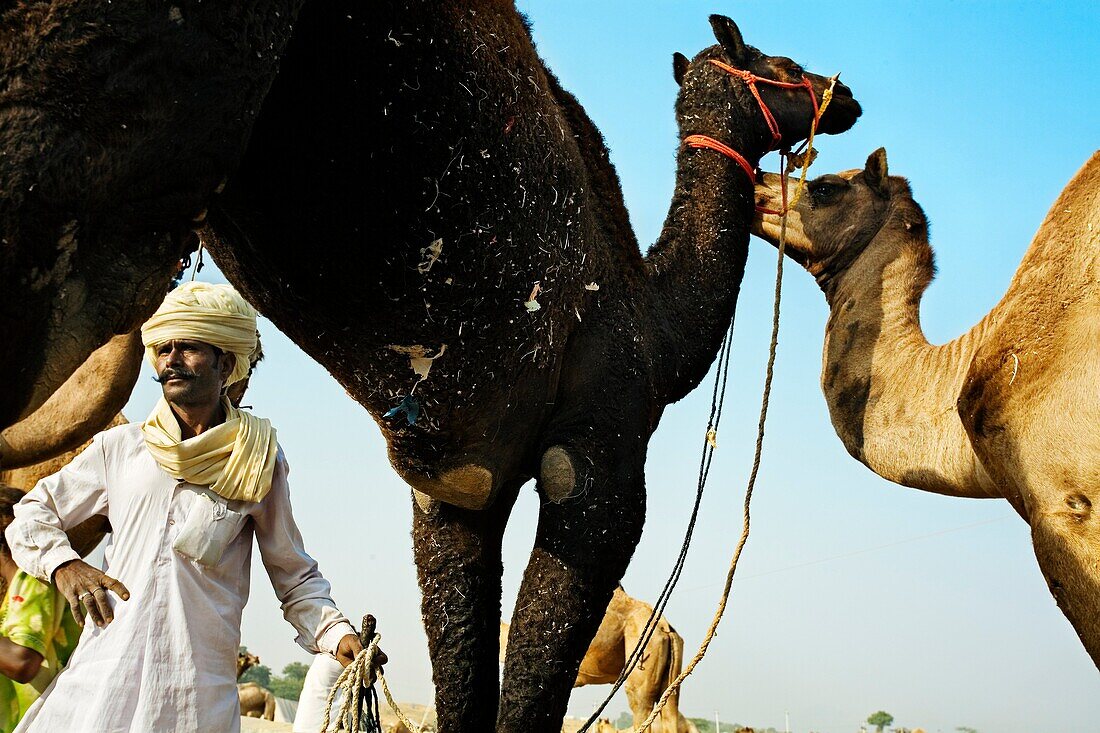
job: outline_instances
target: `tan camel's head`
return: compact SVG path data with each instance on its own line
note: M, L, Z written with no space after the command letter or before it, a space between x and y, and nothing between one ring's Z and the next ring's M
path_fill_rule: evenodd
M815 114L815 107L806 88L795 86L807 78L818 105L830 83L828 78L805 71L798 63L784 56L769 56L745 42L737 26L730 18L720 15L710 15L710 22L718 44L705 49L691 60L676 52L673 58L674 78L682 88L678 109L681 121L686 123L686 134L732 135L735 131L715 129L713 115L699 114L697 107L713 111L731 109L730 100L734 97L755 110L757 106L746 83L713 62L717 62L760 77L793 85L785 88L757 81L756 86L766 106L775 117L782 139L769 148L789 147L807 136ZM833 134L847 131L861 114L861 108L848 87L838 82L835 87L833 100L820 121L819 132ZM763 124L762 113L754 111ZM690 129L701 123L700 129Z
M238 653L236 670L238 679L247 670L260 664L260 658L256 655L241 649Z
M821 176L807 183L806 190L787 215L785 252L815 276L822 287L849 268L877 237L894 241L897 237L927 239L927 221L921 208L913 199L908 182L903 178L889 175L885 148L879 148L868 157L864 169L855 169ZM756 186L756 204L758 208L752 228L754 234L778 246L781 232L781 216L773 213L761 213L760 208L780 212L783 206L780 175L765 173ZM793 196L796 180L793 175L788 183L788 193Z

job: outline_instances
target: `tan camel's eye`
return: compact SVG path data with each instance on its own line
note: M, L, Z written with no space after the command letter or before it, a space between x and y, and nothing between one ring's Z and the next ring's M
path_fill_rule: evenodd
M826 181L819 181L811 184L809 188L812 206L826 205L834 200L840 195L844 187L834 183Z

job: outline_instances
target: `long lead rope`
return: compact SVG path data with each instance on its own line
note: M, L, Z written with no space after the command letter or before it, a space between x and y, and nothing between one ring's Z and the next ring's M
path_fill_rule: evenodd
M792 165L785 162L781 171L783 203L778 249L777 270L774 294L772 330L752 468L747 484L743 508L743 529L729 566L719 603L709 628L697 652L684 669L663 693L646 719L637 730L638 733L648 730L663 708L670 696L680 688L683 682L692 672L705 655L715 635L726 608L738 562L749 535L751 521L750 506L761 461L762 449L778 342L783 269L785 252L788 212L802 194L807 172L815 157L815 151L812 145L818 121L831 100L837 77L833 77L830 85L823 95L822 105L810 130L805 155L798 157L803 169L794 196L787 200L787 179Z

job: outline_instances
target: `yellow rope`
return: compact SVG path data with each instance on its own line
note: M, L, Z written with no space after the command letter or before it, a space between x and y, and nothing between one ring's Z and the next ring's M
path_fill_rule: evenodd
M801 157L802 172L795 192L782 213L773 312L772 332L759 420L753 465L750 473L743 508L743 529L729 566L720 600L712 621L698 650L687 666L665 690L649 715L637 729L637 733L648 730L660 713L670 696L680 688L683 682L692 672L705 655L726 609L736 568L750 531L750 504L760 465L765 423L769 402L777 348L783 267L786 240L787 214L801 195L807 172L815 157L813 140L817 125L829 103L837 80L835 75L823 95L822 104L810 130L806 151ZM782 172L782 186L786 187L790 166L785 166Z
M360 651L352 662L343 670L330 691L326 701L325 712L320 733L328 733L330 724L332 709L337 693L342 690L344 694L336 716L342 727L346 722L349 733L360 733L360 722L353 713L361 709L360 704L364 690L368 690L373 685L375 676L380 683L386 700L393 712L411 733L422 733L421 727L413 723L403 712L396 703L393 698L384 675L379 671L376 675L372 672L375 658L382 635L376 633L369 644Z
M801 165L802 170L794 193L787 205L788 209L793 208L799 200L804 189L808 171L816 156L816 151L813 147L814 138L816 133L817 123L823 116L832 99L835 85L839 79L839 74L831 78L828 88L823 92L821 105L814 123L811 127L807 141L807 150L801 155L801 160L796 163ZM784 224L785 222L786 212L784 212ZM792 157L792 163L797 162Z

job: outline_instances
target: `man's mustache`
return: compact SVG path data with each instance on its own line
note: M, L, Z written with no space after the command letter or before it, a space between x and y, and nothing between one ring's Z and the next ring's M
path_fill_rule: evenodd
M154 381L163 385L169 380L174 378L185 379L194 379L198 375L188 370L180 369L174 369L170 368L164 370L159 376L153 377Z

